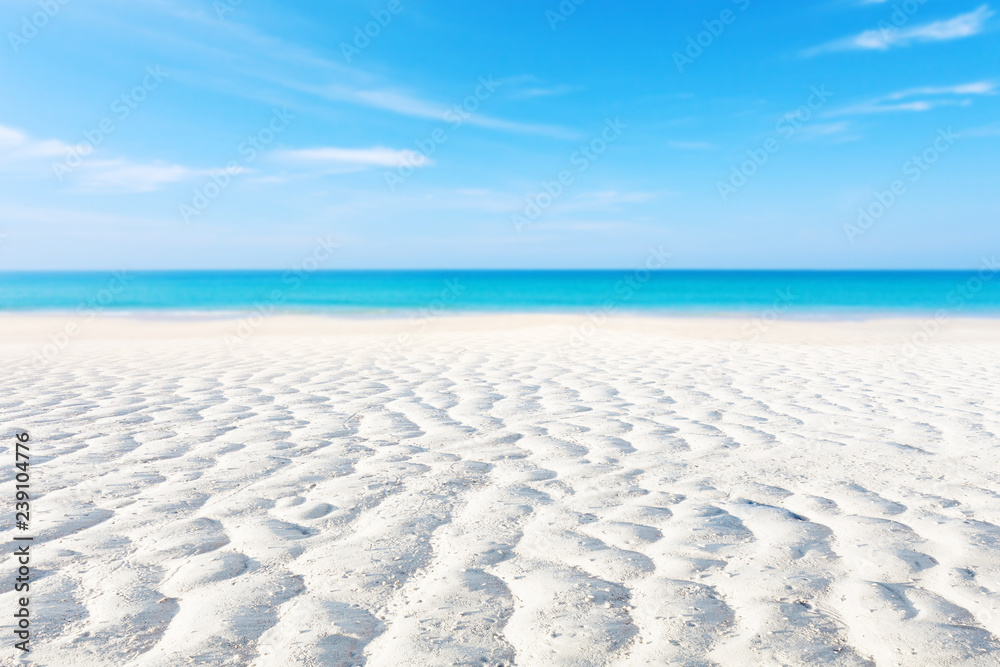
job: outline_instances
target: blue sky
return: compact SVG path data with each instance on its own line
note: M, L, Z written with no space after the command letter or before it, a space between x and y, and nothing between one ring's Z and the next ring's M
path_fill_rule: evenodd
M472 3L466 1L84 0L6 0L0 7L0 267L8 269L285 268L311 253L319 236L341 244L327 268L625 268L640 265L652 246L668 248L673 268L974 268L1000 249L1000 149L1000 7L974 0L769 2L750 0L615 3L599 0Z

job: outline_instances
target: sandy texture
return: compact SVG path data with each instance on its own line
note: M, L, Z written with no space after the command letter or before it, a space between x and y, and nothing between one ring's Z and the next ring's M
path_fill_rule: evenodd
M0 389L0 422L5 434L0 496L12 496L12 428L27 428L33 438L34 662L49 666L306 665L1000 665L1000 388L1000 322L955 321L923 338L918 321L768 324L749 333L745 321L620 319L589 327L584 317L456 318L427 323L276 318L242 327L231 321L106 321L82 323L65 348L43 363L36 355L66 318L0 318L0 351L7 380ZM14 604L12 547L3 546L0 605L8 628ZM14 655L8 629L2 655ZM4 545L15 533L4 521Z

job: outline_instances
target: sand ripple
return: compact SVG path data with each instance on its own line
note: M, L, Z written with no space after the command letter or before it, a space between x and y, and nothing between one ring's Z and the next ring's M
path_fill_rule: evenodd
M749 344L734 358L724 342L648 333L598 332L579 348L567 348L570 328L532 327L490 332L454 328L415 341L390 360L379 336L258 337L231 351L218 338L81 342L46 370L0 390L2 423L29 427L36 445L33 466L44 494L36 500L35 664L56 666L299 665L1000 665L1000 420L995 343L971 342L930 347L903 366L886 364L887 345ZM28 365L30 348L8 344L2 351L9 372ZM13 609L12 577L3 576L0 609ZM11 470L5 466L0 488L9 489ZM13 571L9 551L0 571Z

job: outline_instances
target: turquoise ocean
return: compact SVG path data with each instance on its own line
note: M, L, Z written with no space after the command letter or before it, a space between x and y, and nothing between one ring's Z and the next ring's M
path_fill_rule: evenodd
M595 310L675 315L720 315L758 312L771 308L792 317L863 317L947 313L952 316L1000 316L1000 276L993 267L975 271L685 271L604 270L596 271L314 271L51 272L0 273L0 311L68 311L86 309L123 312L172 311L191 313L245 312L249 310L356 315L412 313L521 312L583 312Z

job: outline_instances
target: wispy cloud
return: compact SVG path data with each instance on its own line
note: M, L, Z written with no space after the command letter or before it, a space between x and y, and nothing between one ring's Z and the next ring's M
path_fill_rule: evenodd
M603 191L592 191L582 193L575 198L578 201L587 205L600 206L611 206L621 204L634 204L652 201L666 194L674 194L667 191L660 192L638 191L623 192L615 190L607 190Z
M66 169L62 180L77 190L90 191L147 192L156 190L165 185L208 173L173 164L159 162L149 163L137 163L124 158L108 159L97 159L93 156L94 150L89 144L73 145L57 139L35 139L20 129L0 125L0 168L12 169L21 175L33 178L56 178L53 166L58 165ZM64 161L70 155L79 156L79 162L72 168L66 167Z
M1000 137L1000 121L987 125L968 129L960 131L959 135L963 137L978 138Z
M824 140L835 143L841 143L858 140L860 136L855 133L851 133L851 124L847 121L838 121L834 122L816 122L808 124L798 129L792 139L798 141L809 141Z
M858 115L899 112L922 112L944 106L969 106L972 102L971 96L992 95L996 93L996 82L981 81L965 84L946 87L923 87L903 90L854 105L829 112L826 116Z
M307 86L291 84L285 81L285 85L301 92L317 95L330 100L344 102L391 112L403 116L439 121L443 123L449 122L448 118L461 118L463 124L512 133L545 136L560 139L578 139L579 133L559 126L518 122L465 111L458 114L453 107L419 98L419 97L391 89L359 89L337 84L322 86Z
M482 93L481 81L469 81L470 89L459 94L454 101L447 104L402 91L399 87L359 68L330 60L282 39L261 33L229 16L224 22L208 14L195 3L153 0L146 5L173 17L211 28L214 32L221 31L226 39L209 41L179 36L178 31L162 31L141 27L141 34L146 38L167 44L173 49L202 55L202 62L224 62L229 65L223 81L231 78L234 66L242 76L276 87L325 100L380 110L407 117L440 121L469 95ZM556 125L516 121L487 115L477 111L463 111L461 115L463 124L504 132L573 140L580 138L580 132ZM257 100L255 93L244 86L236 86L230 92ZM561 87L548 88L538 85L536 94L558 94L565 91ZM523 86L531 77L516 77L498 82L517 81ZM201 83L217 87L219 79Z
M714 150L716 146L708 142L700 141L671 141L667 144L673 148L678 150L707 151Z
M195 170L179 165L159 162L146 164L134 163L124 159L88 162L82 165L75 183L77 188L92 191L108 191L142 193L155 191L166 185L179 182L199 176L209 175L207 171Z
M570 222L562 221L544 221L538 224L536 230L547 231L584 232L619 232L623 230L632 229L637 227L636 223L614 220L616 221L574 221Z
M965 38L979 34L985 30L987 20L995 14L987 5L983 5L972 11L949 19L906 28L886 26L878 29L867 30L855 36L840 39L806 50L803 55L809 57L828 52L858 50L878 50L885 51L895 47L905 47L917 43L939 42Z
M931 86L909 89L891 94L884 98L890 100L895 100L918 95L975 95L994 94L996 87L996 83L991 81L980 81L955 86L935 87Z
M113 226L121 229L153 226L164 221L153 218L118 214L102 210L96 212L83 210L77 204L70 208L32 205L21 205L4 202L0 204L0 219L25 223L81 228L89 225L102 226Z
M540 86L526 88L511 95L511 99L517 99L547 97L562 95L583 90L581 87L562 84L548 87Z
M161 161L139 162L122 157L100 158L90 145L75 146L56 139L37 140L17 128L0 125L0 169L7 169L32 178L56 178L74 190L90 192L123 192L144 193L158 190L167 185L214 174L212 169L198 169ZM365 148L326 147L278 150L269 155L270 161L312 172L329 173L361 170L378 167L394 168L402 166L425 167L433 163L426 156L414 150L376 146ZM254 179L259 182L288 180L287 175L264 174ZM74 154L81 157L72 168L66 167L66 157Z
M75 147L64 142L52 139L46 140L34 140L26 133L16 128L0 125L0 162L8 164L18 164L24 161L63 157Z
M537 76L529 74L504 77L498 80L506 89L505 94L508 99L527 99L557 96L585 90L583 86L564 84L550 84Z
M99 12L94 19L106 28L128 33L171 54L183 54L192 61L188 68L177 66L176 81L213 90L220 90L252 100L298 108L309 105L309 101L289 99L289 92L311 97L316 101L336 102L389 112L400 116L445 122L442 117L478 89L479 81L468 81L469 89L460 91L452 98L430 102L425 96L405 92L385 76L326 57L319 50L268 34L240 20L244 5L235 2L214 4L240 8L240 13L225 12L224 18L201 0L142 0L128 5L141 11L138 18L131 13L112 11ZM517 121L487 115L480 110L462 115L464 124L503 132L573 140L580 138L580 132L558 125ZM99 0L110 5L117 5L121 0ZM180 30L177 22L188 23ZM151 15L158 20L145 20Z
M279 161L295 163L301 165L343 165L367 167L398 167L402 166L423 167L432 163L427 157L416 151L405 149L400 150L383 147L359 148L322 147L316 148L277 151L274 156Z

